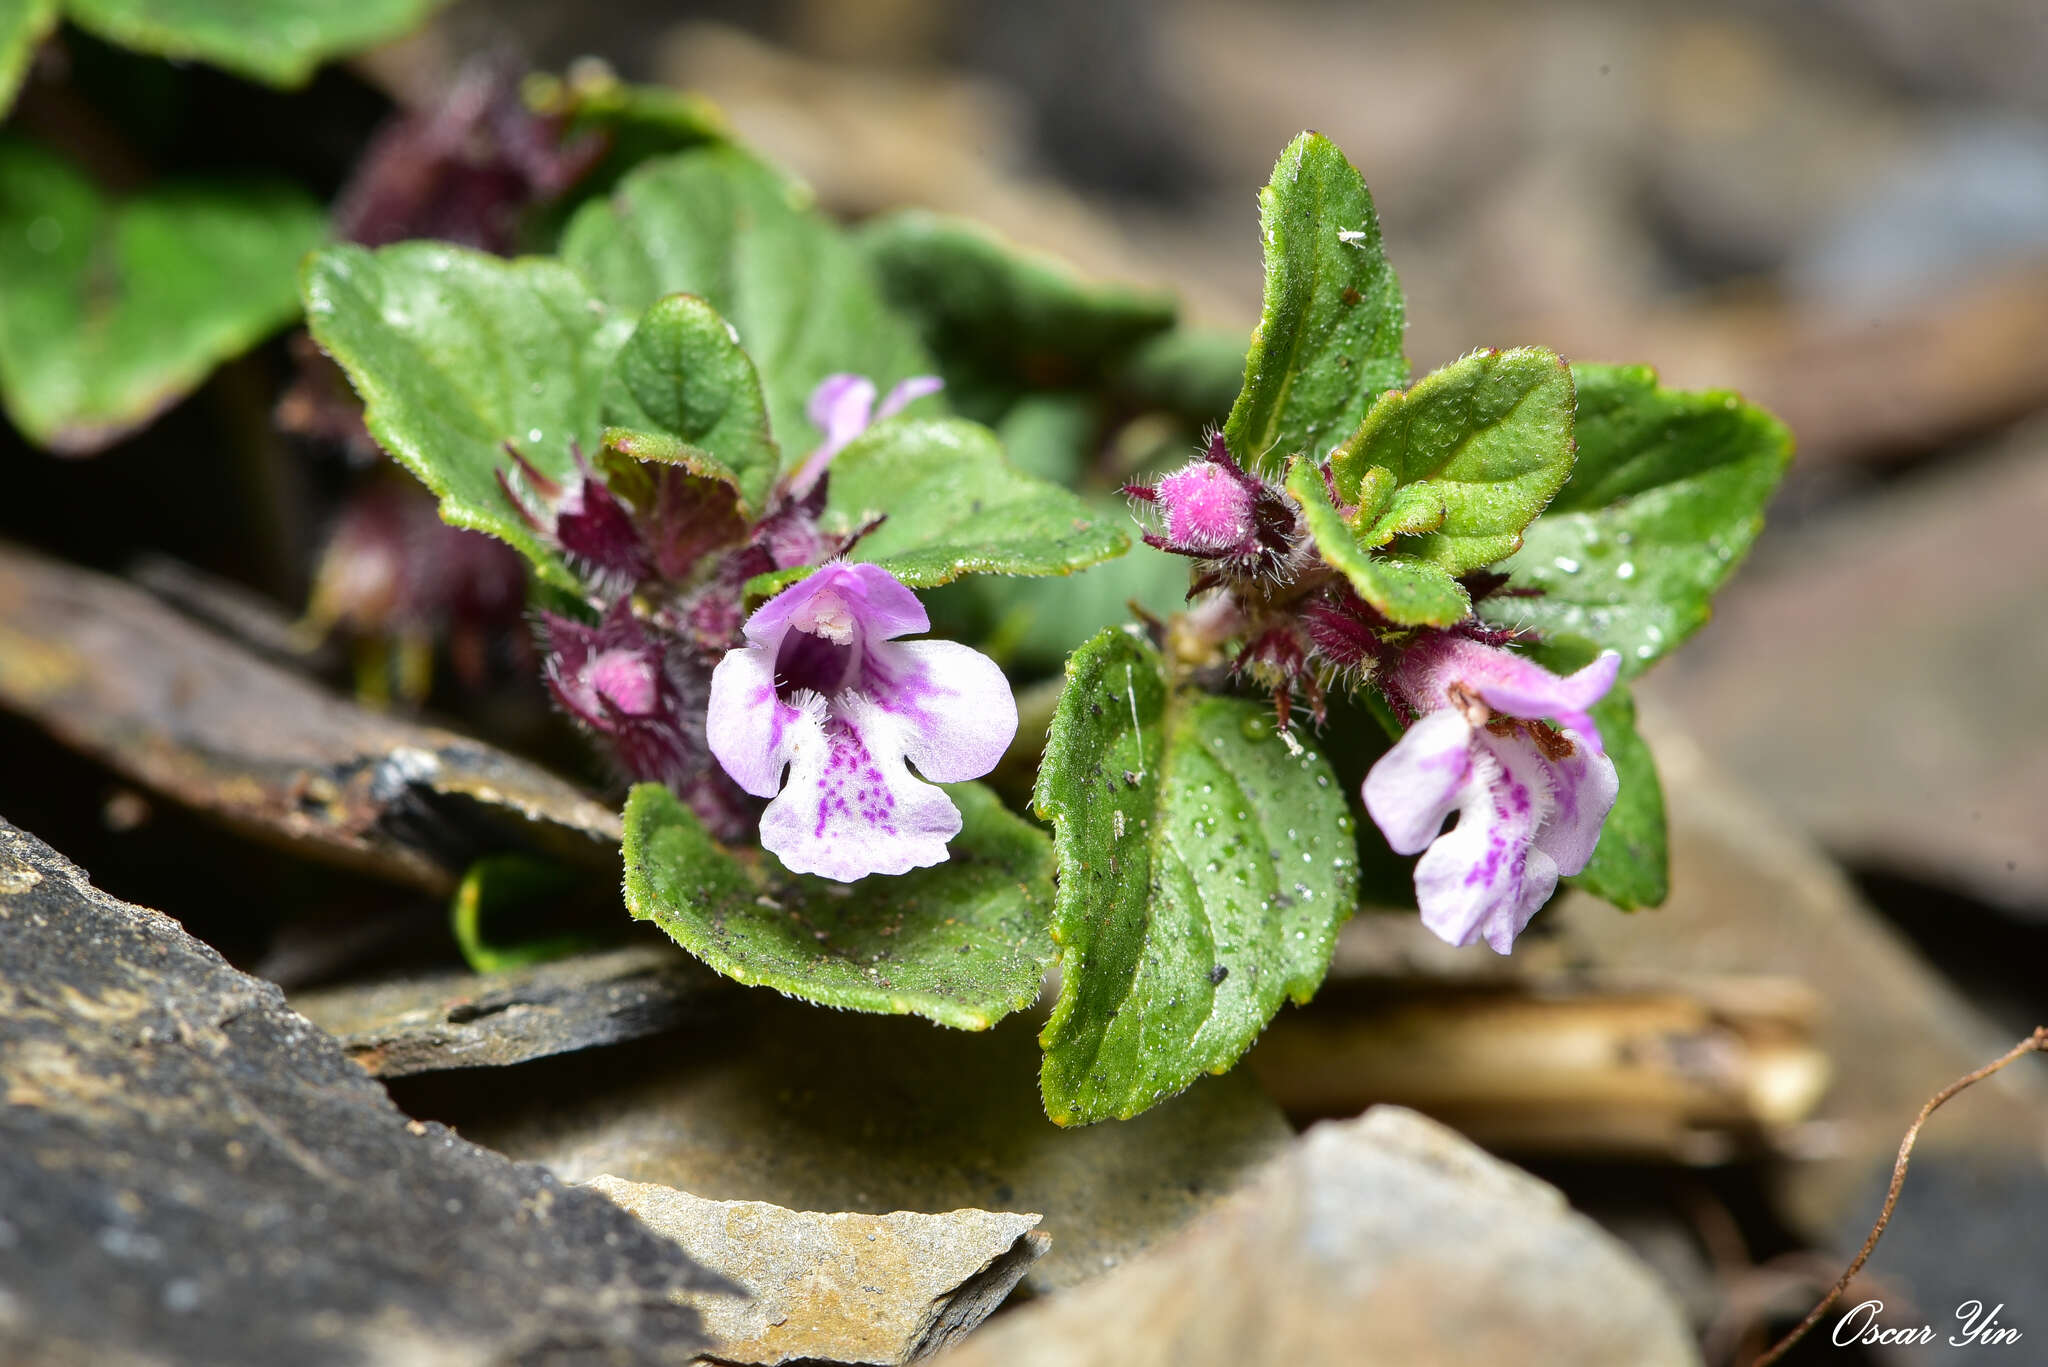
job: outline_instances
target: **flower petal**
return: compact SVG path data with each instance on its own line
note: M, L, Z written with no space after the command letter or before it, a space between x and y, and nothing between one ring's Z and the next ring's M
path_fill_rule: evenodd
M1436 935L1455 945L1468 945L1484 934L1489 944L1503 953L1555 886L1558 871L1549 856L1533 848L1533 838L1549 811L1550 797L1533 746L1480 731L1472 735L1470 778L1458 791L1459 824L1433 842L1416 865L1415 884L1423 921Z
M812 627L824 606L817 602L821 595L832 594L844 606L859 637L868 643L929 630L929 616L914 593L878 565L833 562L780 592L753 613L742 628L748 641L771 648L771 655L792 625Z
M1604 751L1604 744L1588 712L1614 685L1622 658L1610 650L1571 675L1560 676L1524 658L1505 651L1490 651L1486 669L1467 675L1467 684L1493 710L1524 719L1551 718L1579 734L1594 751Z
M814 388L807 401L807 415L825 436L820 451L835 452L847 444L869 425L877 391L874 382L861 374L836 373L826 377Z
M910 642L885 642L871 646L864 657L859 691L871 698L876 707L899 720L905 754L922 776L937 783L976 779L994 768L1014 738L1018 721L1014 697L1002 670L988 657L956 641L927 640Z
M1543 765L1553 799L1553 809L1536 837L1536 846L1554 860L1559 874L1566 876L1577 874L1587 865L1598 842L1603 824L1618 795L1618 776L1613 760L1574 730L1566 729L1561 734L1574 745L1570 754L1554 759L1539 751L1537 760Z
M1367 811L1397 854L1416 854L1432 844L1449 812L1466 800L1462 792L1470 774L1472 727L1456 709L1445 708L1420 718L1370 770L1362 788Z
M758 797L774 797L781 786L783 768L789 759L792 737L806 710L778 699L774 677L775 649L752 645L727 652L712 672L706 724L708 746L721 767L745 791ZM813 694L811 711L822 712L822 704Z
M939 391L944 387L943 381L936 375L921 375L907 378L891 388L874 412L873 421L878 422L900 413L910 404Z
M808 713L788 732L792 763L787 785L762 814L760 843L790 870L849 883L871 874L896 875L945 861L948 841L961 830L962 817L945 792L912 776L904 762L902 721L854 694L837 699L826 714Z

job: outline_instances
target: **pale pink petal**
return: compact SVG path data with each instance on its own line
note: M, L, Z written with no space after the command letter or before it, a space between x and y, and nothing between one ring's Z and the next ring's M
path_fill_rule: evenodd
M838 621L841 607L848 621L856 625L861 639L871 642L929 630L929 617L914 593L879 566L835 561L776 594L752 614L742 628L748 641L775 648L793 624L808 629Z
M1484 935L1490 945L1502 953L1554 889L1558 871L1549 856L1533 848L1533 838L1549 811L1550 795L1532 745L1481 731L1473 734L1470 776L1457 795L1458 824L1434 842L1417 863L1414 882L1423 921L1432 932L1453 945L1467 945Z
M728 652L712 672L706 723L707 742L715 760L742 789L756 797L773 797L779 790L794 731L804 711L778 698L774 676L775 649L752 645Z
M1613 761L1602 751L1589 746L1577 732L1566 728L1561 735L1573 744L1572 753L1554 761L1539 753L1538 762L1543 766L1552 793L1553 809L1536 837L1536 845L1554 861L1561 876L1578 874L1589 861L1598 842L1604 822L1618 796L1618 776Z
M912 776L905 763L899 721L856 695L846 695L822 716L808 712L790 734L791 767L787 784L762 815L761 844L793 872L812 874L849 883L871 874L894 875L943 862L948 856L947 842L961 830L962 816L944 791Z
M993 770L1014 737L1018 721L1014 698L1005 676L993 660L967 646L949 641L882 642L868 648L857 690L873 700L876 707L900 720L905 754L925 778L939 783L975 779Z
M1431 845L1449 812L1463 800L1462 792L1469 776L1472 727L1456 709L1446 708L1420 718L1370 770L1363 785L1363 797L1369 815L1398 854L1414 854Z
M875 384L863 375L839 373L827 377L816 386L807 401L807 414L824 435L821 444L812 451L789 478L787 487L793 496L802 497L814 487L838 452L860 435L870 423L876 392Z
M873 381L860 374L837 373L827 377L814 388L807 402L807 415L824 435L823 449L836 451L848 443L869 425L877 391Z
M944 387L941 378L931 375L921 375L908 378L894 385L875 410L873 421L878 422L898 414L911 404L922 398L938 392Z
M1512 652L1487 649L1486 668L1466 676L1466 684L1494 711L1525 719L1550 718L1577 732L1597 751L1605 749L1588 710L1608 693L1617 679L1621 658L1617 652L1605 652L1580 670L1562 677Z

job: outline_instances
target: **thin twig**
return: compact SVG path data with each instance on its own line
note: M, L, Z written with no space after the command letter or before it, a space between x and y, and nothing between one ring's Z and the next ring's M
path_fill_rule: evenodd
M2048 1026L2040 1027L1998 1059L1954 1081L1930 1098L1904 1135L1882 1210L1860 1251L1825 1296L1797 1327L1753 1362L1749 1367L1769 1367L1788 1351L1832 1308L1873 1252L1893 1214L1919 1131L1934 1111L1963 1090L1999 1071L2028 1052L2048 1052Z

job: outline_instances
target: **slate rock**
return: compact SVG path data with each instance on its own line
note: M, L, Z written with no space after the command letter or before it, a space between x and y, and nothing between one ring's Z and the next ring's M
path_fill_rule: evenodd
M497 851L532 851L608 873L617 872L618 812L534 764L457 733L384 716L345 700L184 618L145 592L111 578L0 544L0 706L31 718L65 744L99 758L140 785L293 851L436 892L449 892L473 858Z
M1008 1314L941 1361L948 1367L1208 1367L1344 1363L1372 1367L1610 1367L1680 1367L1700 1360L1683 1316L1649 1269L1548 1185L1485 1154L1455 1133L1411 1111L1382 1105L1355 1120L1318 1124L1253 1183L1176 1239L1091 1284Z
M1064 1131L1045 1118L1038 1098L1036 1022L1017 1015L984 1032L953 1031L912 1019L829 1012L758 990L744 994L712 1047L680 1048L658 1039L525 1066L514 1075L447 1073L402 1084L409 1109L459 1123L464 1134L520 1159L544 1162L569 1182L606 1174L679 1188L712 1199L759 1200L798 1210L882 1213L977 1208L1042 1211L1053 1248L1025 1277L1033 1292L1067 1286L1114 1265L1175 1230L1234 1188L1293 1137L1278 1109L1242 1073L1209 1079L1136 1119Z
M665 945L638 945L586 954L495 974L450 971L384 982L348 985L294 994L290 1004L314 1023L336 1036L347 1055L372 1076L391 1077L452 1068L497 1067L661 1033L703 1016L711 1002L728 996L728 985L690 958Z
M219 1367L345 1364L655 1364L684 1362L707 1344L696 1309L677 1298L725 1285L609 1201L461 1140L441 1126L409 1121L329 1037L288 1009L276 987L239 973L164 915L110 898L40 841L0 821L0 1338L0 1361L21 1364L163 1362Z
M747 1290L748 1298L707 1299L703 1309L721 1361L768 1366L797 1359L827 1363L898 1365L926 1357L964 1336L998 1307L1048 1245L1047 1235L1034 1232L1040 1216L969 1209L936 1214L896 1212L885 1215L801 1212L761 1202L712 1201L667 1187L601 1176L585 1185L608 1196L701 1263Z

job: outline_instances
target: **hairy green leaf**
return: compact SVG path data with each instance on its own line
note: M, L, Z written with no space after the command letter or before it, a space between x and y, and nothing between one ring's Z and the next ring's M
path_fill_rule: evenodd
M1265 259L1264 307L1244 364L1244 381L1223 430L1230 450L1243 464L1277 478L1292 455L1320 456L1358 425L1379 393L1406 384L1409 369L1403 351L1404 307L1397 279L1384 254L1376 212L1364 181L1332 141L1306 132L1287 147L1260 197Z
M662 296L683 291L703 297L733 326L759 374L775 434L786 462L797 462L822 437L804 411L812 388L833 372L866 374L882 388L933 367L908 322L887 308L859 251L813 206L809 191L732 146L710 146L649 162L625 177L609 197L585 205L569 223L561 253L611 306L635 316Z
M233 358L288 322L297 311L294 279L299 260L325 233L319 206L290 187L167 185L112 204L64 160L31 144L0 140L0 394L15 425L40 445L72 453L94 452L145 423L198 385L222 361Z
M745 513L759 513L781 466L778 449L768 430L768 416L754 365L737 344L727 323L702 298L674 294L653 304L616 358L604 389L605 448L637 459L683 464L699 474L722 478L738 490Z
M342 366L364 401L366 423L380 444L440 497L444 521L497 535L525 553L544 577L568 589L577 582L519 517L497 482L497 471L510 463L503 446L509 441L543 472L562 478L573 472L572 442L590 450L599 438L602 391L612 361L632 326L593 301L577 273L549 259L505 260L441 243L413 242L377 249L333 245L313 255L304 272L303 287L309 328L320 345Z
M1746 553L1762 526L1763 510L1791 459L1792 436L1773 416L1729 393L1661 389L1648 367L1574 366L1578 395L1578 465L1548 510L1528 528L1524 549L1505 565L1515 587L1540 590L1538 596L1494 598L1484 603L1484 615L1503 624L1531 627L1543 633L1577 635L1622 653L1624 675L1638 674L1708 620L1711 598Z
M1103 369L1147 337L1173 325L1177 305L1170 295L1086 281L1057 259L1019 248L972 222L920 210L891 214L867 226L856 239L874 268L888 302L919 325L925 343L951 377L962 371L985 383L995 379L1023 389L1080 386L1097 381Z
M1356 867L1351 815L1325 759L1289 748L1262 703L1174 687L1157 652L1128 632L1107 629L1072 655L1034 796L1036 810L1053 824L1060 872L1053 930L1062 958L1060 998L1040 1039L1046 1051L1041 1081L1047 1113L1062 1125L1131 1116L1237 1060L1284 1001L1310 998L1326 972L1337 928L1353 911Z
M1538 347L1475 352L1426 376L1408 390L1386 392L1370 409L1360 427L1335 450L1330 461L1339 497L1360 507L1352 519L1365 545L1376 546L1402 536L1401 552L1437 563L1454 575L1474 571L1519 549L1523 531L1564 483L1573 468L1573 386L1569 370L1556 354ZM1367 490L1385 496L1382 507L1363 497Z
M200 60L254 80L287 87L303 84L323 61L395 38L424 21L445 0L265 0L258 5L242 0L64 0L65 13L76 23L112 43L178 60Z
M850 886L786 874L766 855L755 868L714 843L686 807L661 784L635 786L625 807L625 898L634 917L653 921L677 943L721 973L747 984L767 986L822 1005L879 1013L920 1015L948 1026L979 1030L1034 1001L1053 952L1045 924L1053 900L1051 851L1043 834L975 783L947 786L965 821L945 863L898 877L872 877Z
M1286 489L1304 511L1309 533L1323 559L1346 578L1365 601L1395 624L1445 626L1464 618L1471 610L1469 594L1443 566L1411 556L1377 552L1365 545L1331 499L1320 470L1312 460L1298 458L1288 472Z
M1008 463L992 431L962 419L896 419L877 424L837 455L829 471L827 517L840 530L856 529L879 515L887 519L853 548L849 558L878 563L912 587L934 587L970 573L1065 575L1120 554L1130 545L1124 533L1074 493L1023 473Z

